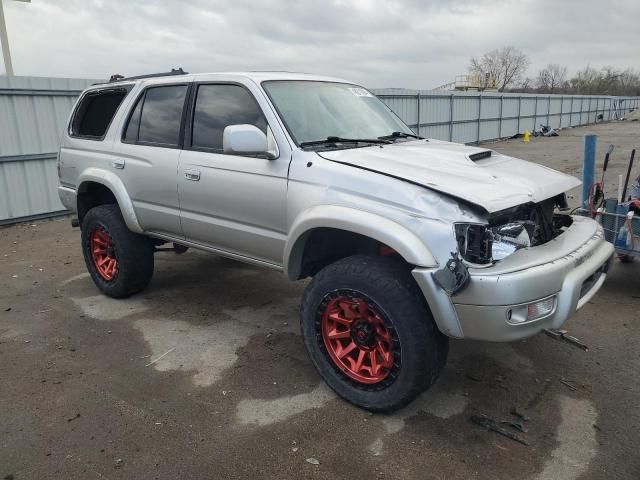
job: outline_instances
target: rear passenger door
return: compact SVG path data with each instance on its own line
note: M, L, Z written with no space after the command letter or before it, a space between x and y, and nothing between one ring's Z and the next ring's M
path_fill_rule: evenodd
M145 231L154 232L182 238L176 176L180 152L183 142L184 110L188 96L189 84L188 83L154 85L144 88L124 125L121 138L117 140L114 149L116 157L113 163L114 168L118 170L132 201L139 223Z
M246 85L231 83L204 83L195 85L194 97L178 174L178 188L180 200L182 226L187 240L230 253L274 264L281 264L286 238L286 193L289 158L283 155L273 160L258 157L224 154L222 140L225 126L250 123L271 136L265 115L255 96Z

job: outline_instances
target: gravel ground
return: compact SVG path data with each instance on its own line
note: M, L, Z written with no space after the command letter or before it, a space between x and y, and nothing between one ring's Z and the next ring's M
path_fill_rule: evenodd
M157 254L154 281L144 293L127 300L115 301L99 295L85 271L79 244L79 231L70 227L68 218L0 228L0 479L122 479L287 478L554 479L640 479L640 347L640 280L638 264L616 264L600 293L565 326L590 347L587 352L541 335L511 345L452 340L450 360L438 384L407 408L392 415L371 415L336 398L323 384L307 359L299 334L298 305L305 282L290 283L280 274L193 251L179 256L169 253ZM625 171L630 147L640 145L640 122L621 122L561 131L561 137L533 139L528 145L518 139L494 144L490 147L579 176L583 136L587 130L599 134L599 165L608 142L616 145L607 184L617 185L617 174ZM484 414L499 421L515 421L514 408L524 415L526 446L469 422L472 415Z

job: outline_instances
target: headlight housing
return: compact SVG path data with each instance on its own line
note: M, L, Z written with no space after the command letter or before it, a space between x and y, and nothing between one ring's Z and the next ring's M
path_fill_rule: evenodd
M529 221L517 221L498 226L492 226L484 224L456 223L454 228L458 250L463 259L469 263L481 266L488 266L509 256L519 249L530 247L534 225Z
M480 265L492 264L492 251L493 237L487 225L481 224L455 223L454 228L458 251L464 260L470 263Z

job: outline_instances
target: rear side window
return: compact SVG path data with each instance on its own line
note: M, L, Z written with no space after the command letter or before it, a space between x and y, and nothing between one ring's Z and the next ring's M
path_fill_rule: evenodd
M140 122L141 113L143 104L144 96L142 96L139 101L138 101L134 110L130 117L128 125L123 138L125 142L133 143L137 142L138 138Z
M131 115L123 137L125 142L174 147L179 145L182 115L188 87L184 85L156 87L148 88L138 101Z
M255 126L266 133L267 123L259 106L251 94L245 88L235 85L202 85L198 87L193 119L192 146L196 148L204 148L222 152L223 148L222 141L225 126L241 124L250 124Z
M118 108L129 91L120 87L120 89L92 92L87 93L82 99L78 105L72 121L71 130L71 136L99 140L103 139L114 116Z

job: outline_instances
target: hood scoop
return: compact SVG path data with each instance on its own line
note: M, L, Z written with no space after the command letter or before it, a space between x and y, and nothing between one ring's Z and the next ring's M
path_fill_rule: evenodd
M468 155L468 157L470 160L475 162L483 159L491 157L493 151L489 150L479 152Z

